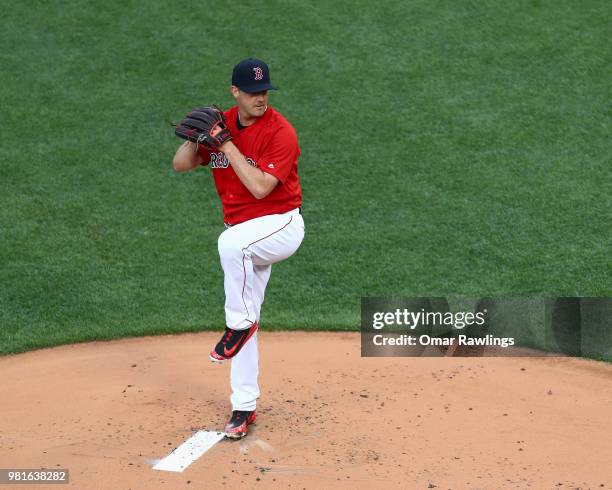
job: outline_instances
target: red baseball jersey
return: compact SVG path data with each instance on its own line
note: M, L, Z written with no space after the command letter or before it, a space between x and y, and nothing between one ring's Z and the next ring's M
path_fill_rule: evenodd
M222 202L225 223L232 225L265 215L284 213L301 206L302 199L298 171L298 158L300 153L297 136L294 128L279 112L269 106L262 117L249 126L238 129L238 107L235 106L224 112L234 143L250 164L276 177L279 182L269 195L262 199L256 199L240 180L223 151L211 152L200 145L199 152L204 160L203 166L210 164L218 193Z

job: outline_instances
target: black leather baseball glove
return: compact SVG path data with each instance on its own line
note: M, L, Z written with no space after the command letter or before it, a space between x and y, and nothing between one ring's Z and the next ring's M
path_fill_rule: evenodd
M175 128L175 134L179 137L198 144L201 144L210 150L217 150L220 145L227 141L232 139L230 132L228 128L222 111L216 106L204 107L197 108L189 112Z

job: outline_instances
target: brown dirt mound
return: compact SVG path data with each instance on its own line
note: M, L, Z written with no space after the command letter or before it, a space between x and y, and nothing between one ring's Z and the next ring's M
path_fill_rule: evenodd
M612 366L599 362L567 358L360 358L359 333L271 332L260 332L262 395L258 404L259 419L242 442L221 441L182 473L155 472L151 466L199 429L221 430L229 413L229 367L210 364L207 353L219 334L207 333L134 339L67 346L0 358L3 394L0 400L0 468L69 468L71 484L52 488L164 489L187 488L376 488L384 486L409 488L612 488L612 439L609 432L612 409Z

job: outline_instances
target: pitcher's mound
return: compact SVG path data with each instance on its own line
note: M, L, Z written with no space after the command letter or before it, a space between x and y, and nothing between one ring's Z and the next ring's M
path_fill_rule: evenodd
M62 468L70 470L70 484L61 488L91 489L259 488L408 488L612 488L612 439L609 432L612 409L612 365L568 358L361 358L359 333L259 332L261 397L258 402L258 418L245 439L237 442L221 440L181 473L152 470L154 464L200 430L221 431L231 411L229 400L229 365L211 365L207 355L220 333L189 334L74 345L0 358L3 394L0 398L0 468Z

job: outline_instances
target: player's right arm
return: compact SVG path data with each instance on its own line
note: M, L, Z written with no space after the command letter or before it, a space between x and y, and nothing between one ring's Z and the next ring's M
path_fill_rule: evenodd
M203 158L197 150L197 147L195 143L186 140L177 150L173 159L173 169L177 172L183 172L192 170L196 168L204 162Z

